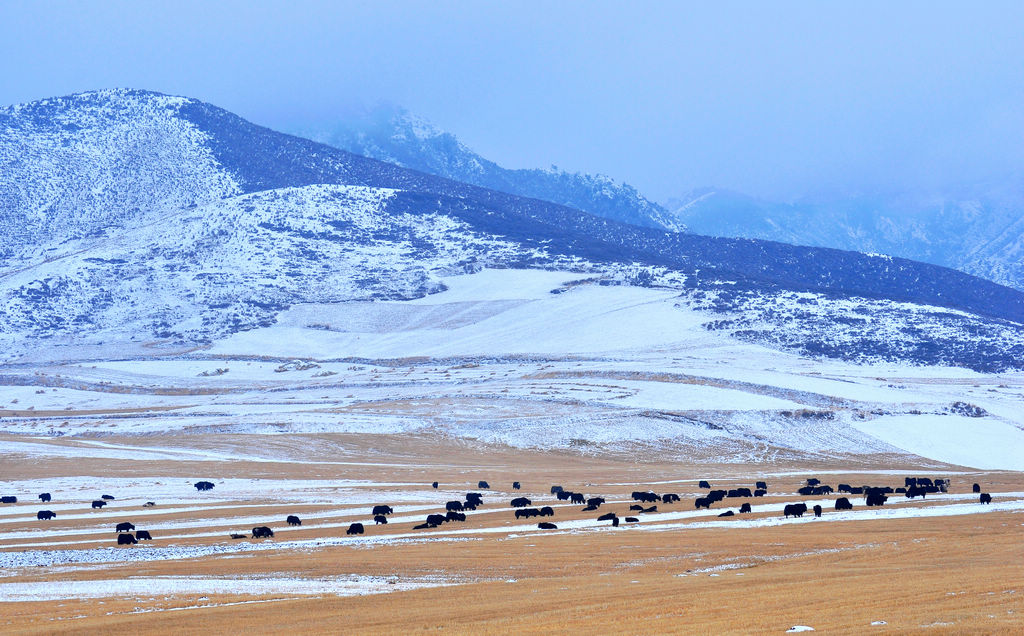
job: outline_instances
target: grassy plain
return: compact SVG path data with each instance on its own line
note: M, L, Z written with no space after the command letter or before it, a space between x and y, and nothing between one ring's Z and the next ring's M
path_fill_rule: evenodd
M227 552L161 560L111 561L7 568L0 572L0 631L7 633L427 633L781 633L798 624L833 633L1019 633L1024 625L1024 515L1012 510L969 514L891 518L873 516L856 496L849 520L825 522L835 512L827 505L824 518L761 526L751 522L778 518L785 502L806 499L792 494L812 474L829 483L902 485L904 471L932 477L951 472L953 495L969 493L971 482L981 482L997 501L1021 498L1024 474L896 464L883 455L853 469L836 461L749 466L688 461L673 457L529 451L420 436L353 435L211 436L104 438L103 444L126 447L123 452L189 447L233 458L222 460L115 459L89 456L4 456L0 481L21 483L65 477L70 492L54 493L55 501L84 502L48 526L65 534L26 536L40 527L33 512L47 506L26 500L1 509L0 554L105 548L113 544L112 524L141 507L134 495L95 513L88 510L91 477L158 484L181 497L164 495L144 520L155 536L153 543L120 551L226 546ZM558 504L548 491L552 483L610 500L601 510L627 516L630 490L680 493L683 502L659 507L659 512L690 511L702 477L718 487L748 485L760 477L769 481L769 497L752 500L756 512L723 521L713 516L674 518L639 515L640 523L547 532L523 529L507 505L516 479L536 505ZM319 581L351 576L444 582L445 586L352 596L246 592L247 581L280 577ZM447 524L436 530L411 531L427 512L441 511L452 491L475 491L478 478L490 482L483 507L462 524ZM238 529L237 517L265 519L278 535L260 545L289 544L289 548L232 552L227 533ZM232 579L234 584L197 593L148 592L145 581L176 577ZM128 592L83 599L60 597L62 582L120 581ZM53 586L53 598L12 602L3 598L3 584L35 582ZM372 526L366 496L416 520ZM598 514L567 505L556 509L555 524L593 518ZM188 487L190 481L209 478L221 483L206 500ZM358 519L367 524L366 540L344 541L347 524ZM892 504L887 509L932 508L953 503L933 496L926 502ZM241 452L256 443L276 461L247 461ZM226 491L232 480L250 480L254 487L242 494ZM286 529L285 515L305 517L302 528ZM741 500L727 500L715 508L736 510ZM54 441L62 449L82 448L75 442ZM432 508L403 513L402 506Z

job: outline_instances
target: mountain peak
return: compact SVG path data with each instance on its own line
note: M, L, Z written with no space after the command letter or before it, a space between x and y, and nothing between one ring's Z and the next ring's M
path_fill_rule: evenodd
M554 166L542 169L506 169L474 152L452 134L399 106L383 104L364 114L349 118L330 128L315 128L295 132L312 139L359 155L366 156L431 174L503 192L544 200L578 209L594 215L640 226L675 231L686 229L661 206L647 199L628 184L619 183L607 176L566 172Z

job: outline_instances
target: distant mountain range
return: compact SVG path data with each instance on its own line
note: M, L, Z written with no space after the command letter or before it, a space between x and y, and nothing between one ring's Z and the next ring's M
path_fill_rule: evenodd
M354 117L329 127L295 130L296 134L354 153L426 173L499 191L543 200L578 209L594 215L639 226L677 231L686 229L664 207L645 198L630 185L616 182L608 176L571 173L556 169L506 169L472 151L452 135L401 108L381 106L361 116Z
M862 361L884 360L966 366L983 370L1020 368L1024 359L1024 293L949 269L908 260L756 240L715 238L623 223L565 206L435 176L257 126L229 112L194 99L123 89L91 92L0 109L0 230L9 238L0 257L0 359L12 360L74 346L122 347L123 343L201 347L237 332L272 323L283 309L298 304L417 298L441 289L440 277L490 267L572 270L597 284L658 286L679 291L679 304L706 314L705 327L747 341L811 355Z
M608 177L576 174L556 170L507 170L473 152L452 135L398 107L381 107L361 116L353 117L333 126L297 131L300 135L358 154L432 174L504 192L545 200L576 208L595 215L640 226L726 237L767 239L786 243L886 254L953 268L1024 290L1024 179L1018 178L935 194L901 194L866 196L840 196L811 202L785 203L764 200L727 190L704 188L659 205L647 199L629 185L616 183Z
M797 244L888 254L954 268L1003 284L1024 289L1024 180L1009 178L1003 182L950 191L941 195L913 195L909 194L843 197L832 200L788 204L761 200L726 190L703 189L669 202L669 207L679 220L695 232L709 235L765 239Z

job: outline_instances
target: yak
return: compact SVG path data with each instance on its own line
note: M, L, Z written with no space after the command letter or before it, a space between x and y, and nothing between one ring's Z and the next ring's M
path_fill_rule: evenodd
M385 524L385 526L388 522L388 521L387 517L383 515L375 515L374 517L374 521L376 525Z
M845 497L841 497L836 500L835 505L835 510L852 510L853 506L849 499Z
M519 497L511 500L510 505L515 508L526 507L532 505L532 501L525 497Z
M784 514L787 519L791 515L795 517L801 517L807 510L806 504L802 503L795 504L787 504L784 508Z
M50 502L51 500L51 494L49 493L41 493L38 497L41 502Z
M116 525L116 533L126 532L130 532L135 530L135 526L129 522L123 522Z
M136 532L136 540L152 540L152 537L149 531L144 530L140 530Z
M289 515L286 519L286 523L291 526L301 526L302 522L301 522L300 518L295 515Z
M94 509L98 509L103 507L108 504L107 503L106 501L100 500L94 500L90 506Z
M915 485L908 488L904 496L912 499L918 496L922 496L922 499L926 499L926 491L923 487Z
M749 503L743 503L740 508L739 511L741 513L750 513L751 511L751 507Z
M661 501L661 497L658 495L652 492L634 491L632 494L632 499L638 501L648 503L657 501Z
M552 530L557 528L556 524L548 522L541 522L537 525L539 529L547 529Z
M984 504L991 504L991 495L988 493L980 493L979 499L979 503Z
M392 507L385 505L374 505L371 514L375 516L378 515L386 515L393 514L393 511Z
M272 538L274 534L270 527L264 526L259 527L254 527L252 530L252 538L256 539L259 538Z
M42 510L37 512L37 520L50 520L58 516L53 512L49 510Z
M887 496L880 493L873 492L867 494L865 503L868 507L877 506L883 506L887 500Z
M117 545L132 545L137 544L137 540L132 534L128 533L129 534L119 534L117 538Z
M355 522L350 525L346 532L347 535L359 535L364 534L364 529L362 523Z

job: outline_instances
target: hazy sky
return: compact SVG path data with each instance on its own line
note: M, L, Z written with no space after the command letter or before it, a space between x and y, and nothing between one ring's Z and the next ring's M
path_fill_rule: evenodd
M452 132L483 155L509 167L558 167L613 175L659 201L706 184L782 199L832 189L854 192L880 188L930 188L1020 173L1024 154L1024 2L760 2L738 3L510 2L210 2L2 2L0 10L0 103L6 104L104 87L129 86L201 98L276 129L329 121L356 105L388 102L401 105Z

